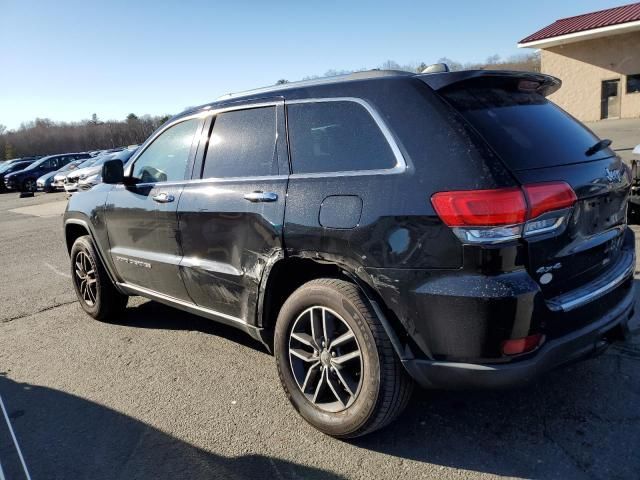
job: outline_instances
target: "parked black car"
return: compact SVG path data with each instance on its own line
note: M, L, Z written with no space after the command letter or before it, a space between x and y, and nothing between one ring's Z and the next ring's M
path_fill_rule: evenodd
M88 153L69 153L65 154L47 156L35 161L22 171L15 172L9 175L5 176L5 185L7 189L25 191L35 191L37 188L37 179L43 175L57 170L74 160L91 157Z
M34 160L26 159L28 160L22 160L20 159L15 161L11 161L8 163L0 165L0 192L4 192L7 190L5 186L5 176L10 174L14 172L20 171L28 167Z
M386 425L401 411L409 399L414 381L427 388L503 387L521 384L552 368L602 351L610 342L625 337L633 308L634 236L624 223L630 175L617 155L584 126L545 98L560 87L560 80L542 74L488 71L423 74L378 71L280 86L232 95L172 118L143 144L124 171L118 161L103 164L103 183L71 199L63 221L74 284L82 308L96 319L116 315L127 303L127 295L141 295L241 329L272 347L283 388L297 411L319 430L338 437L356 437Z

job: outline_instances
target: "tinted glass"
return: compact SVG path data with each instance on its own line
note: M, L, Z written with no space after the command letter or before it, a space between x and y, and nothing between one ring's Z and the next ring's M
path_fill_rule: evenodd
M8 172L6 173L19 171L27 168L30 164L28 163L19 163L10 166L7 171Z
M135 162L132 175L144 183L184 180L191 147L200 119L190 119L177 124L164 131L141 155Z
M265 107L245 110L232 111L220 114L215 118L204 165L203 178L213 178L259 176L277 174L276 139L276 107Z
M290 105L287 109L291 153L294 173L306 173L386 169L394 167L396 160L389 144L376 123L367 110L358 103L346 101L333 101L296 104Z
M598 138L576 120L540 94L521 91L487 87L458 89L444 93L445 98L463 115L506 163L514 170L521 170L581 162L605 157L612 154L605 149L591 156L586 155L586 150L597 142Z

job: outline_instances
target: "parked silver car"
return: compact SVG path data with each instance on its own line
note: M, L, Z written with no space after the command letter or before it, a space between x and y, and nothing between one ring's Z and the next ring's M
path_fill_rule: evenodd
M85 191L102 182L102 163L107 160L120 159L125 166L137 149L138 145L134 145L128 147L122 151L105 156L105 160L88 168L78 176L77 189L79 191Z

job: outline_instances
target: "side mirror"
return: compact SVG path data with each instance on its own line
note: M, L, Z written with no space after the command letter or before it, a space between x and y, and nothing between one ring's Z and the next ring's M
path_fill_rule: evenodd
M116 159L107 161L103 164L102 171L102 179L103 183L110 184L118 184L124 182L124 169L123 164L121 160Z

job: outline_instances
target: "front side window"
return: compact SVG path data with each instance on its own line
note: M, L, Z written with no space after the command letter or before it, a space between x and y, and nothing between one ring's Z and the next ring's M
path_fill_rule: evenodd
M170 127L157 137L135 162L133 169L133 177L144 183L152 183L170 181L179 181L185 179L185 174L191 148L196 131L200 123L200 119L189 119Z
M360 104L350 101L315 102L292 104L287 107L289 134L293 173L307 173L353 171L386 169L393 168L396 164L396 159L390 145L370 113Z
M278 173L276 149L276 138L277 128L275 107L262 107L224 112L217 115L214 121L205 160L202 178L248 177L273 175Z

